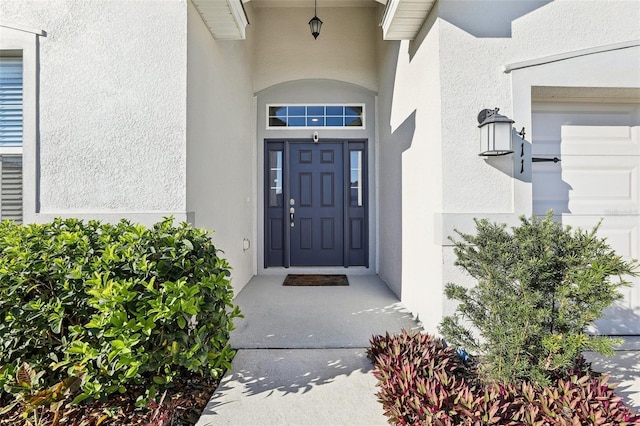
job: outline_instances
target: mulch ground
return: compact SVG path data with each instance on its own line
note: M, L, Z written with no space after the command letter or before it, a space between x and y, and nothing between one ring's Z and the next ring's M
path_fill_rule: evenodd
M107 425L130 426L173 426L194 425L197 421L218 384L219 380L194 375L181 378L175 382L175 386L167 390L166 394L159 394L156 402L151 402L148 407L140 408L135 406L136 399L143 393L144 389L134 389L123 394L112 395L105 401L94 401L74 406L67 404L60 409L57 417L48 407L41 407L38 412L39 426L96 426ZM3 415L0 419L0 426L22 426L34 424L34 417L32 412L25 420L24 413L24 407L17 407L10 412ZM6 407L12 400L0 398L0 407Z

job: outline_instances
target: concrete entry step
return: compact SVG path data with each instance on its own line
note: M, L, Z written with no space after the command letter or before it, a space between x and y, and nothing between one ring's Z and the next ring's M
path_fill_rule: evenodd
M286 287L282 285L285 275L280 276L255 276L237 296L234 301L239 306L245 318L235 320L236 330L232 333L230 343L233 348L239 349L262 348L361 348L368 347L371 335L417 328L418 324L381 279L374 275L348 275L349 286L329 287Z
M254 425L266 426L273 425L363 425L372 426L388 424L383 414L382 406L376 399L376 380L371 373L371 364L366 356L366 349L267 349L239 350L233 362L233 371L227 372L196 426L215 425L249 426Z
M349 275L349 286L329 287L283 287L284 273L280 276L255 276L234 300L245 317L235 321L236 329L232 332L230 344L238 352L232 363L233 369L226 373L203 413L197 426L214 425L250 426L255 425L387 425L382 408L375 395L377 390L370 360L365 356L371 335L419 328L418 324L381 279L374 275Z

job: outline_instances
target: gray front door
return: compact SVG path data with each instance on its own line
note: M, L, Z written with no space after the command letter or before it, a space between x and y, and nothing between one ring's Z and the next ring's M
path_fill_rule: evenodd
M368 254L366 216L365 165L366 154L364 141L323 141L316 143L309 141L266 141L265 204L265 266L339 266L366 265Z
M291 266L334 266L343 265L344 235L343 231L344 221L344 192L343 151L341 143L331 143L315 144L305 143L301 144L292 144L290 150L290 196L289 200L290 212L290 239L291 243L290 262Z

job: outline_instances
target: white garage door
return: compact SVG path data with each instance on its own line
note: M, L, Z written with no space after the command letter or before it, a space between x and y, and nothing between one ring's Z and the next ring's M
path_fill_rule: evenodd
M564 224L589 230L603 218L599 233L619 254L629 258L638 258L640 249L640 103L615 104L605 103L540 103L533 106L532 157L541 159L558 158L561 162L532 162L533 207L534 215L544 215L551 208ZM635 279L632 287L623 289L624 299L606 312L605 317L595 324L596 332L600 334L619 335L640 335L640 280Z

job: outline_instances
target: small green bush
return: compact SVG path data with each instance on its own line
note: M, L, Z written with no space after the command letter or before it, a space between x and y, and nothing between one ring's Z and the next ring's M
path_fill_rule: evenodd
M97 398L116 392L125 392L130 385L145 385L153 394L154 388L169 386L173 378L182 371L216 377L229 367L234 354L227 342L233 326L232 320L241 314L231 303L233 294L229 279L230 269L204 230L195 229L184 223L174 227L173 219L168 218L149 229L124 220L115 225L61 218L47 224L16 225L8 221L0 223L0 384L6 393L20 392L19 374L24 365L38 373L38 384L43 390L76 376L82 379L81 389L75 399L76 403L88 397Z
M553 221L550 212L546 218L521 219L521 224L509 232L505 225L493 224L485 220L476 220L477 235L459 234L461 241L455 241L456 264L478 281L475 287L468 289L460 285L447 284L445 290L447 297L459 302L456 314L444 318L439 330L450 344L482 356L481 366L487 380L496 380L514 383L523 380L532 380L544 384L548 383L554 371L570 368L575 360L585 348L609 355L617 341L608 337L586 335L586 328L600 317L604 309L620 298L619 287L629 284L623 278L635 275L636 263L625 261L612 250L605 240L597 237L597 227L589 232L571 229Z
M483 384L472 379L475 373L472 363L466 365L451 347L445 347L442 341L428 335L403 332L397 335L373 336L368 353L374 364L374 374L378 381L377 385L380 389L377 395L390 424L418 426L499 425L539 425L562 426L601 425L640 425L640 416L624 404L607 382L608 378L592 372L586 363L578 363L577 368L565 371L566 377L554 377L548 387L526 382L513 384L496 382Z

